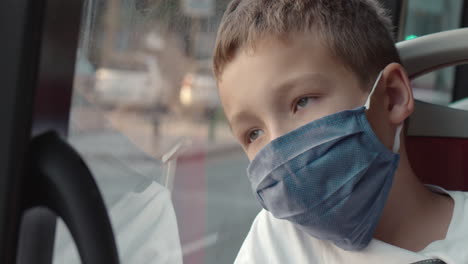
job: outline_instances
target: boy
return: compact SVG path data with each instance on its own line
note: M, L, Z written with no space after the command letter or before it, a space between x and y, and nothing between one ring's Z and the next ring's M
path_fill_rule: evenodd
M423 186L412 170L406 154L404 136L399 133L406 118L412 113L414 105L412 91L392 38L390 20L375 0L233 0L229 6L221 22L215 49L214 69L224 110L234 135L239 141L251 162L247 171L255 195L264 208L256 218L237 258L235 263L410 263L426 259L440 259L448 263L468 263L467 242L468 233L466 193L447 191L434 186Z

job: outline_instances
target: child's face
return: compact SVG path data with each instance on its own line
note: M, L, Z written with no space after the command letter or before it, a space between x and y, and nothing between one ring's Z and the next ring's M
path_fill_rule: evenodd
M297 34L291 36L287 44L273 38L263 40L257 44L255 51L241 50L236 56L233 61L226 65L219 82L220 96L228 120L232 128L233 133L239 141L251 161L258 151L272 140L312 121L331 114L363 105L367 99L369 87L361 87L361 83L355 74L346 68L343 63L331 55L327 48L321 42L309 35Z

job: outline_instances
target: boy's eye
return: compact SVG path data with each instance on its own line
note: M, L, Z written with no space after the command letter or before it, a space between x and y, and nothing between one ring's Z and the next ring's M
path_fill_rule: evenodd
M254 142L256 140L265 133L263 131L259 129L257 129L250 131L248 134L248 142L249 144Z
M307 97L303 97L297 101L293 107L293 112L297 112L297 111L306 107L314 100L317 98L309 96Z

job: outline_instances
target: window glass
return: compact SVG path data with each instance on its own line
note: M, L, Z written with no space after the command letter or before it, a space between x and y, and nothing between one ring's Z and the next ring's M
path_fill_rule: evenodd
M223 116L211 67L211 56L218 24L228 0L86 0L84 9L81 30L68 141L81 153L93 173L104 198L115 234L122 263L193 263L232 263L260 207L251 193L246 171L248 161L235 141ZM76 248L62 222L57 226L54 263L80 263Z
M459 28L461 21L461 13L463 2L462 0L452 0L448 1L432 0L408 0L406 3L406 15L402 29L402 35L404 40L408 40L432 33ZM435 71L415 79L412 84L415 98L421 100L444 105L449 104L452 100L452 94L454 83L455 71L455 67L451 67Z
M232 263L260 207L252 194L246 174L247 159L231 134L222 112L211 67L211 56L219 22L229 0L85 0L76 68L73 102L71 113L69 141L81 154L93 173L106 203L116 238L122 263ZM462 0L408 0L404 35L409 38L458 27ZM428 101L446 103L450 101L453 82L453 70L444 70L414 80L416 97ZM54 263L80 263L76 248L62 222L57 226Z

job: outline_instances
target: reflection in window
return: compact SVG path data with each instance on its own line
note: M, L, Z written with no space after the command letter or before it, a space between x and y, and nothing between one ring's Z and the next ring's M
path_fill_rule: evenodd
M232 263L249 229L253 219L260 209L251 192L246 174L247 160L231 134L222 112L211 67L211 58L218 24L229 0L85 0L77 60L69 141L82 155L93 173L105 200L117 240L122 263L180 263L183 257L184 263ZM55 251L55 263L79 263L77 251L62 223L58 227Z

